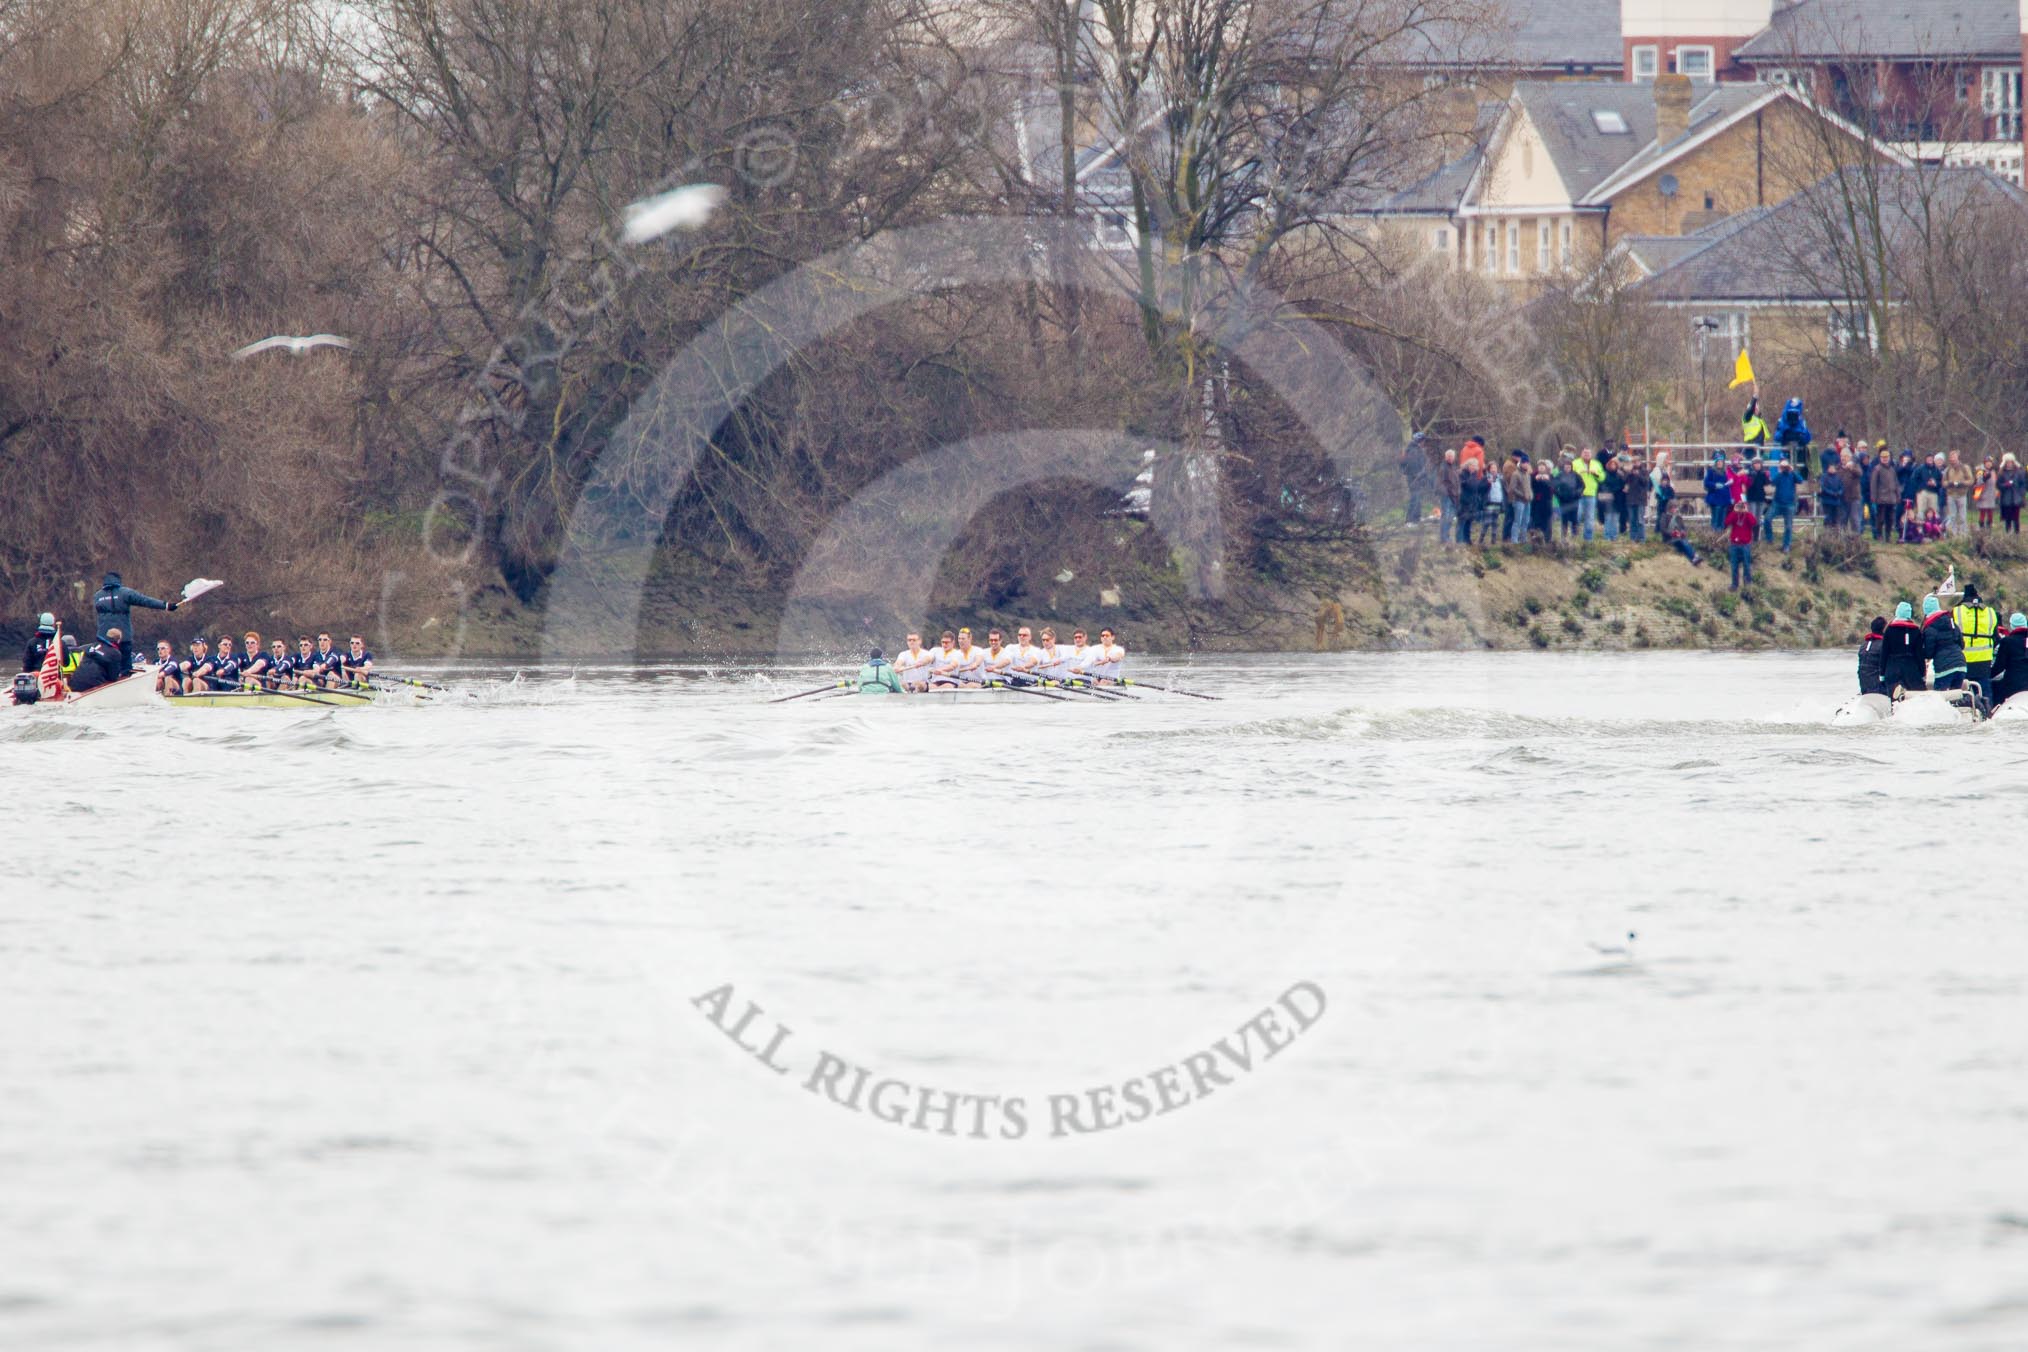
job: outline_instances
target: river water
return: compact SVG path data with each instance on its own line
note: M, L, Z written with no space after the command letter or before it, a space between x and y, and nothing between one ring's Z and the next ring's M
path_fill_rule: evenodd
M656 668L448 672L472 696L413 709L14 714L0 725L10 900L0 912L0 1345L24 1348L2009 1348L2028 1346L2028 968L2019 840L2028 729L1828 729L1851 683L1849 657L1646 654L1228 658L1143 674L1225 698L923 706L855 698L766 704L823 673Z

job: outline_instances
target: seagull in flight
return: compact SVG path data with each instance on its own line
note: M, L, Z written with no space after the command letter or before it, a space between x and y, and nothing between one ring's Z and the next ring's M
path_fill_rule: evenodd
M1635 955L1636 932L1630 930L1626 935L1626 942L1622 944L1603 945L1595 943L1590 945L1594 951L1604 956L1615 958L1625 962L1633 962Z
M721 186L709 183L684 185L629 204L624 209L621 239L628 244L645 243L677 229L693 229L703 226L726 198L726 190Z
M231 352L232 359L238 361L245 360L263 351L285 347L292 353L299 356L314 348L327 346L347 350L351 349L354 344L348 339L328 332L305 336L278 335L259 340Z

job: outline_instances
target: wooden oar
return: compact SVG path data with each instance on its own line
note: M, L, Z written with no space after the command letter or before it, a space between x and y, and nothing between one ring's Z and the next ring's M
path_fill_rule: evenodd
M1207 700L1218 700L1224 697L1183 690L1138 680L1122 678L1120 684L1145 688L1183 696Z
M771 703L786 702L843 688L847 682L840 680L829 684L787 696L772 699L766 702Z

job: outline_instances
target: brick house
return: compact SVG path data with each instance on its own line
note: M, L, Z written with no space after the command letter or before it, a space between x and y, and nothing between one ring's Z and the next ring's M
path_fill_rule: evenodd
M1443 264L1525 284L1607 250L1627 235L1684 234L1736 213L1777 204L1830 170L1821 140L1825 125L1859 143L1860 133L1784 85L1698 86L1679 74L1643 86L1624 82L1520 82L1496 112L1482 150L1472 151L1401 193L1354 214Z
M1723 391L1738 351L1749 348L1764 377L1793 370L1840 348L1877 345L1867 302L1851 293L1858 272L1835 258L1851 239L1841 203L1879 196L1885 244L1911 261L1889 267L1881 300L1898 308L1898 267L1922 268L1916 258L1925 230L1978 230L1978 218L1957 213L2001 209L2028 214L2028 194L1986 170L1894 165L1883 168L1876 178L1841 192L1834 175L1770 207L1748 211L1685 235L1629 235L1619 242L1617 256L1642 277L1637 289L1649 301L1679 317L1700 384Z
M1756 82L1792 84L1838 115L1896 144L1903 153L1928 162L1986 167L2017 183L2022 181L2021 79L2028 32L2021 0L1623 0L1621 19L1624 78L1640 84L1677 72L1697 83Z

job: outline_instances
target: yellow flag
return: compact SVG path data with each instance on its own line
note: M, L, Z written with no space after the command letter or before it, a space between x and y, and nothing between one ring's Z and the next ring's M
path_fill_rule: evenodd
M1742 349L1737 358L1735 376L1728 388L1733 390L1745 384L1757 383L1747 350Z

